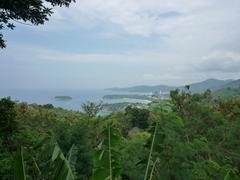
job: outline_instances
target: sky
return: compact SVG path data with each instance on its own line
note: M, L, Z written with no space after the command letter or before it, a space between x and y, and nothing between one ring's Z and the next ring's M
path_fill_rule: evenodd
M68 8L58 7L54 9L54 13L44 25L38 26L32 26L17 24L14 31L6 30L2 32L7 42L7 48L0 51L0 88L95 88L124 87L136 85L157 85L161 84L172 85L182 85L200 81L210 78L225 79L240 79L240 0L109 0L77 0Z

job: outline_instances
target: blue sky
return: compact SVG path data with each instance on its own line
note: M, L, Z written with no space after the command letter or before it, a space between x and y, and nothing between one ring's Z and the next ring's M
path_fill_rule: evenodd
M209 78L227 79L231 78L235 79L240 78L240 47L239 43L240 37L240 0L204 0L198 1L190 0L87 0L77 0L77 3L73 4L68 8L54 8L55 13L44 26L25 26L17 23L15 31L3 31L8 47L0 52L0 75L1 87L6 88L97 88L130 86L144 84L150 85L157 84L179 85L203 80Z

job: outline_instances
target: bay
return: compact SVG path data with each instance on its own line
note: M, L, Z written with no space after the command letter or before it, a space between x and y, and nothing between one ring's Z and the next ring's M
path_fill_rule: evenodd
M89 101L97 103L103 101L103 103L115 103L124 102L135 103L139 102L140 103L144 103L144 100L134 99L123 98L123 99L108 100L104 100L101 98L105 95L114 94L132 94L134 93L124 92L120 92L110 91L102 89L10 89L0 88L0 98L6 97L10 96L12 100L14 100L20 102L34 103L42 105L47 104L51 104L56 107L59 107L70 110L81 111L81 105L86 102ZM55 96L69 96L73 99L69 100L59 100L55 99Z

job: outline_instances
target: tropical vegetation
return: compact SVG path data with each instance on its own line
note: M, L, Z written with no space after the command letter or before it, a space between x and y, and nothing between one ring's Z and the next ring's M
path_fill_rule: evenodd
M21 180L30 179L47 179L70 180L74 179L111 180L152 180L156 179L163 180L235 180L240 179L240 138L239 134L240 124L240 99L235 97L228 99L215 98L209 90L201 94L192 94L188 87L183 91L175 90L170 92L171 99L152 104L145 108L129 106L123 111L114 112L106 116L98 116L99 105L95 105L89 102L83 105L84 112L71 111L60 108L56 108L51 105L40 105L14 102L10 97L0 99L0 180L17 179Z

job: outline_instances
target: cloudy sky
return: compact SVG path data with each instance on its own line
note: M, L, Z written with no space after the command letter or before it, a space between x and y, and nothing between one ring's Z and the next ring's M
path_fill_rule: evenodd
M73 4L68 8L55 8L55 13L45 25L36 27L17 24L17 28L13 31L3 31L8 47L0 52L0 87L9 88L96 88L127 86L145 84L149 85L160 84L177 85L200 81L209 78L227 79L231 78L236 79L240 78L240 0L235 0L106 0L77 0L77 3Z

